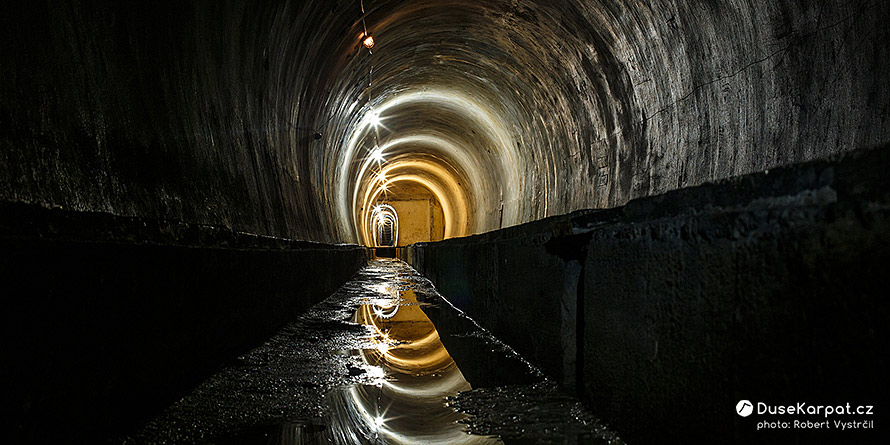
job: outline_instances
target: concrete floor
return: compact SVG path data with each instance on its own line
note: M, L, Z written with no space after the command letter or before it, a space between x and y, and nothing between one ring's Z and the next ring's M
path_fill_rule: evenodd
M262 345L237 359L123 441L127 443L242 443L273 444L329 443L623 443L575 399L563 393L537 369L446 301L427 280L401 260L378 259L370 262L334 294L283 329Z

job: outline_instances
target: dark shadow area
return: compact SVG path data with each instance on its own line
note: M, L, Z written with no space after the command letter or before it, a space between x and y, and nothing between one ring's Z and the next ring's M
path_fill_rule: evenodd
M365 248L282 241L207 227L154 223L127 218L44 209L34 206L4 204L0 236L0 280L3 284L2 345L3 414L10 426L1 432L7 443L94 442L128 432L243 352L254 346L333 291L367 260Z

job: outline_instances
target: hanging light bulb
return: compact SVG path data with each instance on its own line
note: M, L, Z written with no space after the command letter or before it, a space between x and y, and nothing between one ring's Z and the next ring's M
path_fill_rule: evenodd
M381 147L375 146L374 149L371 154L371 159L378 162L382 162L385 160L383 155L383 151Z
M369 113L370 113L368 118L370 123L375 127L379 127L381 125L382 121L380 116L378 112L372 109Z
M362 43L366 48L371 49L375 45L375 41L373 37L374 36L368 35L362 40Z

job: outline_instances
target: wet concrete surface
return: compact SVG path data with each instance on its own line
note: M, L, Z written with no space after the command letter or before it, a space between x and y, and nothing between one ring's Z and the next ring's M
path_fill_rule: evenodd
M222 444L373 443L623 443L578 402L512 350L447 302L426 279L400 260L380 259L370 262L331 297L317 305L258 348L242 356L131 435L120 440L126 443L218 443Z

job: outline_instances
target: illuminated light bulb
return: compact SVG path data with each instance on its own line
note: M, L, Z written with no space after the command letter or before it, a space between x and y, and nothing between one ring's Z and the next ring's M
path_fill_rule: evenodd
M375 427L378 428L379 428L385 424L385 419L381 416L377 416L374 420Z
M368 35L362 40L362 43L365 47L369 49L373 48L375 41L373 37L374 36Z
M370 113L369 120L371 124L372 125L376 127L380 126L382 122L382 120L378 112L371 110Z
M386 182L386 177L384 173L382 172L380 172L376 177L378 181L382 182Z
M376 161L378 162L382 162L385 160L383 154L383 149L378 147L379 146L375 146L375 147L371 154L371 159Z

